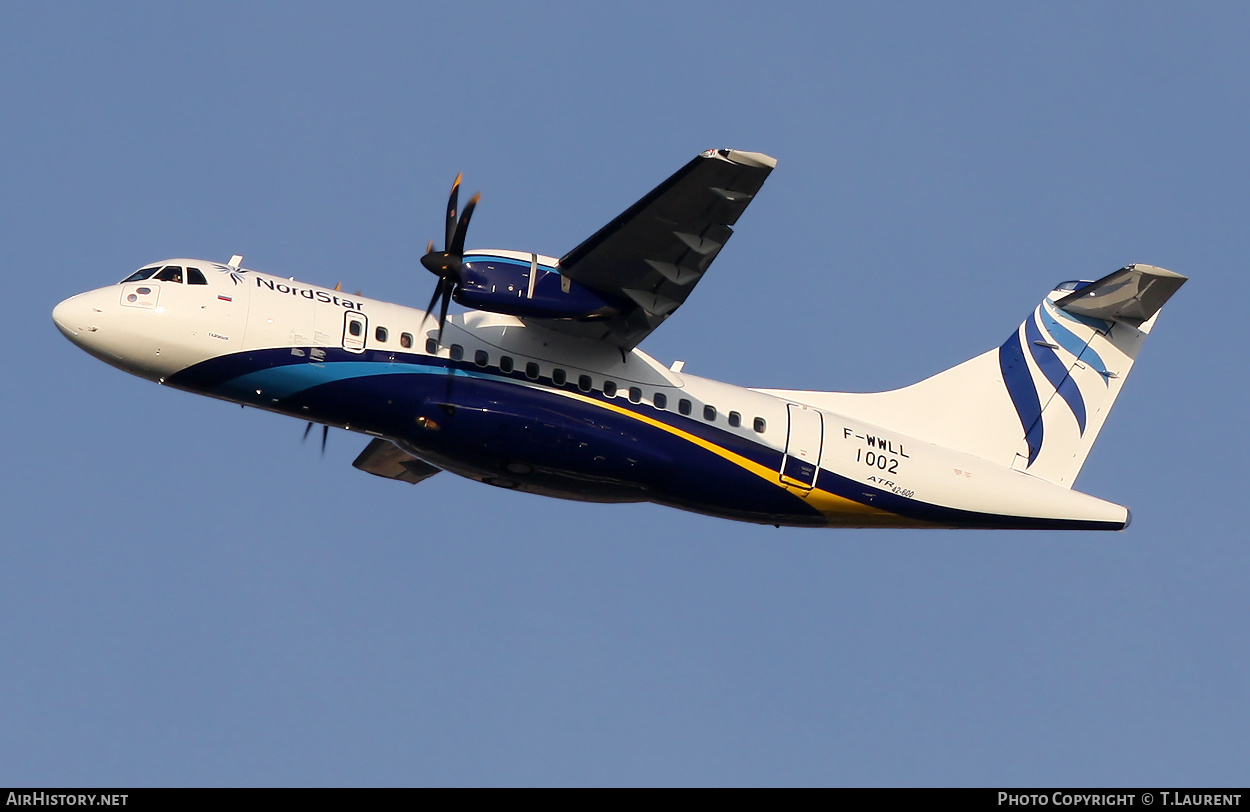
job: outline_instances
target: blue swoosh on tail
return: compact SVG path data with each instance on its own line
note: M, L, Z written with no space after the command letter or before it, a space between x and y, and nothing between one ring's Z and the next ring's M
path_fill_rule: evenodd
M1050 347L1045 345L1045 341L1035 319L1028 319L1025 324L1026 334L1031 355L1041 371L1067 404L1077 421L1080 432L1083 436L1086 423L1086 408L1079 389L1069 373L1067 366ZM1037 313L1044 313L1044 309L1039 307Z
M1018 329L999 349L999 361L1004 383L1012 400L1022 425L1029 450L1028 465L1033 463L1042 447L1043 433L1041 418L1041 406L1033 379L1026 361Z
M1101 374L1105 385L1109 385L1109 374L1105 364L1097 352L1093 349L1082 339L1073 333L1050 314L1049 309L1044 306L1038 309L1044 325L1056 343Z

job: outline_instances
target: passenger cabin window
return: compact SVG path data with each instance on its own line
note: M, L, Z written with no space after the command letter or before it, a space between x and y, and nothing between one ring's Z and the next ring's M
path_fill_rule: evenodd
M593 386L591 376L582 374L578 377L578 386L581 391L586 392L590 392Z
M387 342L389 335L387 328L381 326L375 327L375 339L379 342Z
M558 386L562 386L566 384L567 378L565 370L560 368L555 368L552 372L552 379L554 384Z
M506 373L511 373L514 368L514 361L510 356L501 356L499 364L501 372Z
M667 398L665 394L657 392L653 396L653 403L656 408L662 410L666 408L667 402Z
M731 411L728 416L728 424L732 427L739 427L741 424L741 414L735 411Z
M640 388L636 387L631 387L628 392L628 399L633 403L639 403L642 398L642 392Z
M530 362L526 364L525 373L528 378L535 381L540 375L540 368L538 364L534 362Z
M122 284L144 280L149 278L160 269L160 266L155 266L147 268L140 269L122 281Z
M489 356L486 350L479 350L475 352L474 361L477 366L482 367L488 366L489 362Z
M683 415L690 415L692 411L692 405L690 400L686 399L680 399L678 406L679 413Z
M715 421L717 414L716 407L709 405L705 405L703 411L703 418L707 421Z
M200 269L192 267L186 268L187 274L187 284L194 285L207 285L206 279Z
M176 283L182 283L182 268L179 266L166 266L153 278L157 281L164 281Z
M464 350L462 346L454 343L450 348L450 356L452 360L459 361L463 359L464 355Z
M350 335L358 337L362 335L363 327L361 321L353 320L348 323L348 330Z
M431 355L437 354L439 347L438 341L430 337L426 342L426 352Z
M757 433L764 433L766 429L766 424L764 419L760 417L755 417L753 427Z
M411 333L403 332L400 337L400 344L402 348L407 349L411 348L413 345L413 337Z
M603 387L603 392L606 397L614 397L617 391L617 386L614 381L606 380L605 379Z

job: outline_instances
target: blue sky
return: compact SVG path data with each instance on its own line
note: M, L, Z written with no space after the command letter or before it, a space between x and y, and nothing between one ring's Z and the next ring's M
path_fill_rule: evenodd
M1250 14L1241 4L639 4L610 12L590 4L185 3L9 3L0 6L0 225L9 308L0 448L6 463L0 572L0 785L822 784L849 785L1244 785L1250 700L1247 624L1244 321L1250 75L1243 60ZM689 303L642 346L661 361L734 384L857 391L901 387L999 344L1058 280L1099 277L1131 261L1161 265L1192 277L1162 316L1076 487L1133 509L1126 533L774 530L643 505L598 507L513 494L443 474L413 488L351 469L365 438L333 431L324 460L295 421L157 387L96 362L60 337L49 319L54 304L162 257L246 255L248 267L421 307L434 287L417 258L439 231L447 187L457 171L484 194L468 243L562 255L703 148L724 146L770 153L780 164Z

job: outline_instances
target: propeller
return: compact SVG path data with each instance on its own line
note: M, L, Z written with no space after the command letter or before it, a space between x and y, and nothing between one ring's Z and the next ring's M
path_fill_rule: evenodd
M326 448L329 426L324 424L323 427L321 442L321 455L324 456ZM314 423L309 421L306 426L305 430L303 434L302 442L306 442L309 435L313 427Z
M421 259L422 265L439 278L434 293L426 309L427 317L433 310L435 303L440 301L437 339L440 344L447 312L455 287L459 284L463 263L464 244L470 218L480 198L480 194L474 194L462 213L458 213L458 192L462 177L459 173L453 184L448 201L444 242L445 250L435 251L433 240L429 242L426 253Z

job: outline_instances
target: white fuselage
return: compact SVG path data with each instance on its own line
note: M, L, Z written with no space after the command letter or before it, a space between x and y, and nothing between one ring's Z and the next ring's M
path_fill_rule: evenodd
M529 325L515 317L481 312L449 317L440 344L435 320L420 310L210 262L182 259L163 263L199 270L205 282L140 280L102 288L67 299L53 313L61 332L92 355L135 375L195 392L387 439L434 466L496 485L566 498L606 501L647 500L715 515L764 523L818 526L1123 527L1129 519L1123 508L999 464L804 403L799 393L772 394L671 371L638 349L628 351Z

